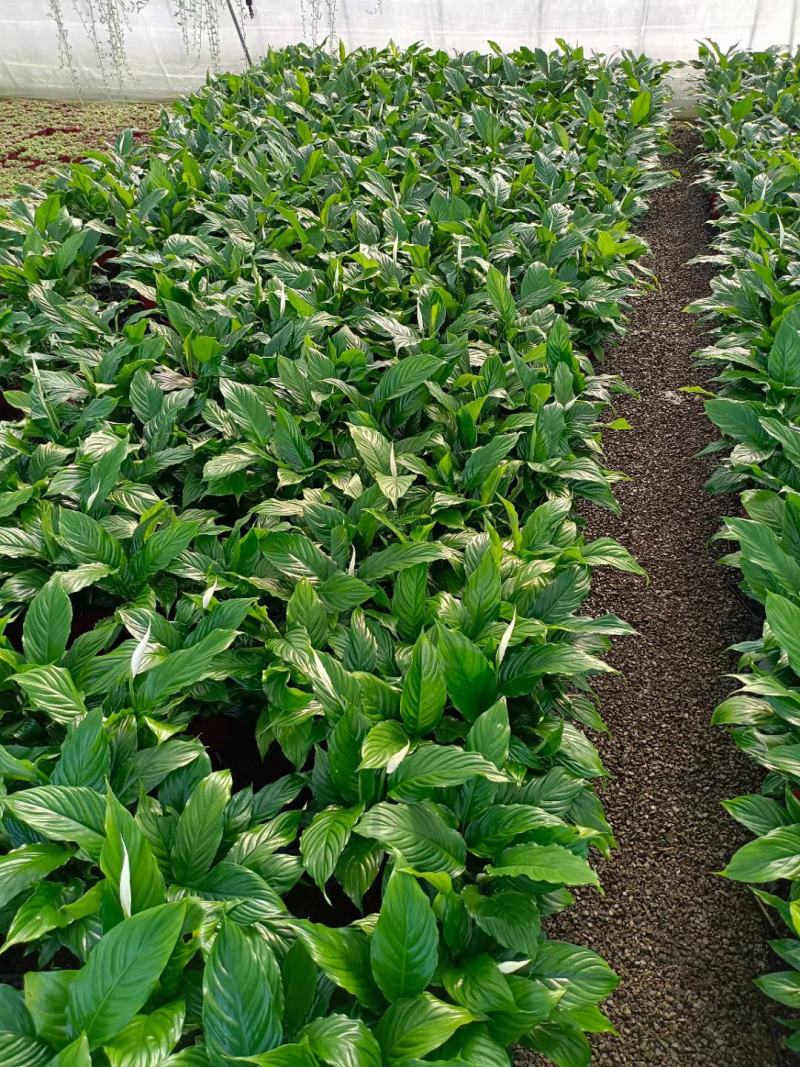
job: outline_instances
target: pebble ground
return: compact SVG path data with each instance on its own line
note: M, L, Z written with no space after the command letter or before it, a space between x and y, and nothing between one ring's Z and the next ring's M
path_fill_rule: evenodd
M722 675L736 666L726 647L749 636L755 622L735 590L734 574L719 566L711 539L736 502L712 497L702 489L713 462L694 457L715 436L698 396L678 392L683 385L703 384L707 377L692 363L692 353L709 340L684 305L708 291L710 269L686 262L704 251L709 236L705 195L694 183L696 135L690 128L678 128L672 138L678 150L669 163L682 173L679 181L656 194L638 229L653 250L647 265L657 275L658 288L636 299L626 340L609 354L606 365L640 393L619 406L634 430L606 435L609 465L632 477L618 488L622 517L592 512L590 533L615 535L649 571L650 583L606 569L597 571L592 599L596 611L612 610L633 624L641 635L618 641L610 660L624 674L598 686L610 734L599 741L611 777L601 792L620 846L599 869L606 896L583 892L576 906L554 920L550 935L592 947L606 957L622 979L607 1007L619 1034L593 1037L593 1067L776 1067L780 1062L770 1003L751 984L768 967L765 922L748 890L715 875L745 838L719 805L723 798L758 789L760 774L708 720L716 703L734 688Z

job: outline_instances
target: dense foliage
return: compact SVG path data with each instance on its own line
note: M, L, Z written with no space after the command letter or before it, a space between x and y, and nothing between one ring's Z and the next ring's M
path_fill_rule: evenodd
M761 990L785 1006L800 1009L800 559L800 199L800 160L796 155L800 126L800 58L777 51L723 54L713 47L701 49L706 186L719 198L720 215L712 260L721 270L712 283L712 294L691 306L714 322L719 341L699 355L718 369L719 396L708 401L705 410L724 436L713 449L726 453L708 486L716 492L739 491L745 517L727 518L721 536L735 545L725 561L741 571L742 589L764 608L765 620L761 638L741 644L740 689L717 708L713 721L730 727L737 746L768 771L761 793L727 800L726 810L757 837L737 852L724 872L728 877L755 885L758 899L775 910L790 934L769 942L787 969L757 979ZM785 1020L792 1030L786 1044L800 1051L800 1018Z
M35 952L22 992L0 985L0 1059L6 1067L226 1067L241 1062L282 1065L508 1065L507 1046L520 1042L565 1067L589 1062L588 1033L611 1028L598 1006L617 978L593 951L545 938L540 921L571 903L570 887L598 884L588 854L614 843L592 783L605 772L584 728L603 729L590 684L613 635L630 631L616 616L582 613L594 566L640 569L616 541L582 537L576 497L615 511L614 473L603 466L600 422L620 381L593 371L590 358L621 326L644 244L628 230L648 191L664 182L661 66L626 55L609 63L574 51L448 56L418 48L337 56L303 48L281 51L245 75L220 77L165 117L149 148L122 136L114 151L68 169L36 203L16 199L0 216L0 374L7 384L0 428L0 670L2 813L0 920L9 956Z

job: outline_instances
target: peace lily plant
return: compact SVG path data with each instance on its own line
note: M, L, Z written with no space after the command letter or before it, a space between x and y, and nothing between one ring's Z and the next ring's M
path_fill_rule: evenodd
M0 986L0 1061L7 1067L143 1067L509 1065L509 1047L522 1044L562 1067L589 1062L588 1034L612 1029L599 1005L618 980L597 953L547 937L547 919L573 903L572 887L599 885L590 860L614 844L593 784L606 773L587 732L604 729L591 685L613 636L631 633L624 621L585 608L595 566L642 572L616 540L585 537L582 504L618 511L601 439L622 381L597 367L604 343L622 332L627 302L645 277L631 225L665 175L664 66L627 54L607 61L561 45L560 51L448 55L421 47L337 53L304 47L280 50L243 75L221 75L165 116L147 147L129 137L0 209L0 669L0 918L5 958L23 981Z

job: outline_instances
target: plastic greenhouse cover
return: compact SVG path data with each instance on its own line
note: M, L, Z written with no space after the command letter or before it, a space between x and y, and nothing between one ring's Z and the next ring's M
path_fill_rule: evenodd
M331 30L347 45L385 45L390 39L403 46L419 40L445 50L485 49L489 38L506 48L521 45L551 47L558 36L591 50L608 52L627 47L661 59L692 59L696 54L698 40L711 37L724 48L734 44L758 48L772 44L795 45L800 35L800 0L278 0L252 0L255 18L244 20L248 47L255 60L270 47L303 40L318 44ZM95 50L75 9L75 0L60 0L73 58L73 70L60 64L57 28L48 13L49 0L0 0L0 95L70 98L170 99L198 87L212 63L208 48L188 56L174 14L174 0L150 0L140 14L130 17L126 38L127 72L123 84L112 85L103 77ZM245 60L224 0L220 0L220 68L241 70Z

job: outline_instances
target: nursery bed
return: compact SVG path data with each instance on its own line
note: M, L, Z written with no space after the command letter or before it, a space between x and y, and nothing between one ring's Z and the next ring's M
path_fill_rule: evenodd
M158 120L160 106L140 103L96 103L86 104L44 100L0 99L0 197L10 195L18 183L41 184L58 166L78 160L89 151L100 150L122 130L132 127L136 136L143 136Z
M565 48L565 54L448 59L441 54L357 53L329 78L330 57L297 48L244 76L224 76L175 109L142 148L123 136L113 154L59 175L36 207L10 200L0 238L0 291L7 295L5 358L4 531L8 543L0 647L8 666L3 777L7 867L43 864L41 883L11 921L5 977L25 992L5 991L20 1016L32 1002L29 1044L44 1065L56 1048L88 1065L136 1036L142 1007L169 1013L174 1067L236 1062L411 1067L430 1062L503 1067L521 1042L518 1063L570 1067L600 1067L779 1067L770 1009L752 982L768 963L763 920L751 895L716 875L746 836L720 807L722 798L759 788L760 775L709 722L735 662L725 648L757 628L712 542L724 503L703 489L713 463L695 458L717 436L688 385L709 384L693 357L708 338L683 309L708 291L710 269L686 264L709 247L697 128L675 127L676 156L662 165L670 121L659 68L644 60L598 70ZM155 108L39 110L0 100L0 195L108 141L122 123L150 127ZM92 1010L144 946L152 953L118 1019ZM606 342L635 288L646 238L655 288L632 299L627 339L613 350ZM38 983L62 983L68 1030L35 1018ZM611 674L595 684L609 732L593 747L604 721L585 694L614 638ZM10 883L9 920L32 879ZM57 913L28 928L41 894ZM530 75L541 76L542 100L524 99ZM509 129L493 116L502 98ZM682 175L663 189L670 164Z
M703 416L699 397L680 392L682 385L702 383L707 375L694 368L691 354L706 341L698 325L681 310L708 290L709 268L685 264L707 248L707 203L695 179L697 138L691 127L676 130L680 181L656 194L639 230L653 249L647 263L658 279L658 288L635 301L627 340L609 354L608 366L641 394L619 405L635 429L609 441L609 462L632 478L619 489L622 517L596 516L603 529L626 544L651 575L648 586L633 576L604 570L592 594L595 603L613 603L641 635L616 645L611 660L623 675L599 681L610 734L599 745L612 777L601 792L620 846L600 868L605 897L585 892L580 907L555 920L556 935L585 943L608 958L623 980L608 1005L620 1037L599 1035L592 1041L597 1066L657 1064L661 1067L704 1067L721 1061L734 1067L773 1067L779 1061L764 999L752 983L768 962L762 920L753 897L715 874L747 836L722 810L720 798L758 789L760 774L709 721L710 708L731 690L723 672L735 669L735 658L724 649L753 630L754 622L709 541L718 530L722 503L702 489L714 463L695 454L717 436Z
M567 886L598 884L588 852L608 852L612 835L592 788L603 768L584 731L602 722L583 690L614 637L631 631L615 614L578 615L598 565L643 572L621 543L582 538L577 495L615 509L615 475L603 466L598 427L620 382L591 368L634 290L643 243L629 229L666 178L661 165L668 125L663 65L628 56L605 63L563 46L560 53L448 57L422 49L331 55L306 48L285 49L245 76L221 76L166 116L146 147L121 137L114 152L59 174L37 206L11 201L2 233L6 393L12 417L4 441L5 613L16 617L1 641L8 672L6 850L10 944L45 945L39 967L24 974L25 998L43 983L61 983L68 1018L58 1032L32 1020L14 989L4 993L40 1062L130 1041L143 1006L170 1014L166 1054L180 1043L179 1063L265 1062L413 1066L421 1059L508 1065L507 1049L522 1042L560 1064L589 1061L588 1033L609 1028L599 1005L618 982L602 958L578 945L539 939L539 921L573 902ZM265 767L246 768L216 735L225 726ZM29 936L26 914L44 897L66 902ZM124 974L131 992L120 1006L106 994ZM61 968L61 946L82 966ZM360 914L341 914L342 893Z

